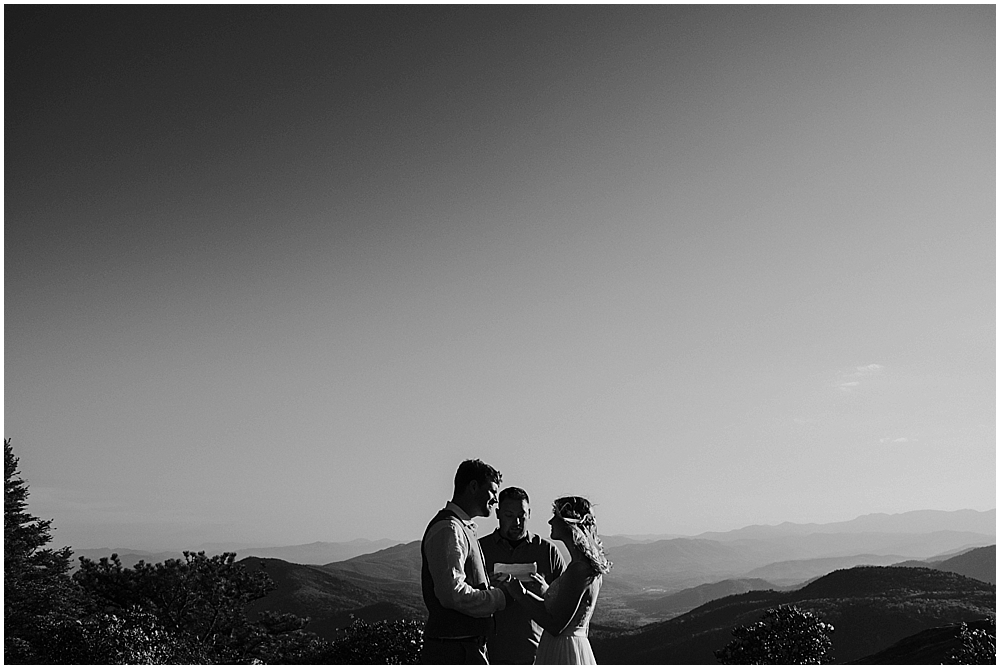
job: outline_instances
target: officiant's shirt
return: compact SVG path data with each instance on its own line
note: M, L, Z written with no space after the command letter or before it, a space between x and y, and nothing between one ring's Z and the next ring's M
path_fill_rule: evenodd
M542 629L538 624L533 621L526 610L516 602L495 613L495 630L487 639L490 664L533 664ZM498 563L519 564L536 563L538 571L550 585L565 570L566 562L552 542L537 535L528 533L526 539L514 546L499 534L499 529L479 540L488 573L492 577L494 565ZM531 583L525 583L526 587L532 589Z

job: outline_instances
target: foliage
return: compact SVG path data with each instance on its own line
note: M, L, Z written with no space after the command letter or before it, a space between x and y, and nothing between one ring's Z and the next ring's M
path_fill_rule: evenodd
M209 557L202 553L185 552L183 558L125 568L116 555L95 562L82 557L79 571L69 577L70 548L54 551L45 547L51 540L51 521L43 521L27 513L28 487L20 477L10 441L5 439L4 614L4 664L205 664L228 663L277 664L314 664L326 657L342 658L339 663L414 663L421 644L421 626L416 623L354 623L336 642L326 642L304 629L309 620L287 613L263 611L251 617L248 605L264 597L275 586L265 571L249 572L230 553Z
M184 559L173 559L153 565L140 562L133 568L124 568L116 554L96 562L81 557L81 567L73 579L91 595L102 609L122 619L122 630L130 630L153 644L146 652L155 655L161 639L169 638L174 649L171 661L196 664L262 661L283 661L286 653L295 656L311 648L312 636L302 631L308 620L289 614L264 613L255 621L248 617L247 608L250 603L265 596L274 587L270 579L264 572L250 573L235 561L235 553L229 553L208 557L203 553L184 552ZM147 612L147 616L136 618L131 612Z
M993 629L993 635L986 629L970 629L966 623L961 623L958 636L959 642L959 647L953 651L949 659L949 664L996 664L997 659L996 652L995 619L990 619L990 625Z
M415 620L385 621L370 623L355 619L344 631L342 636L331 642L315 663L332 664L418 664L423 641L423 625Z
M90 662L97 664L166 664L175 661L177 643L159 623L153 614L134 606L119 613L105 613L90 617L83 623Z
M759 621L748 626L737 627L731 632L735 638L724 648L714 652L717 659L724 664L819 664L829 661L828 654L832 644L828 634L833 632L833 626L824 622L814 614L789 605L783 605L766 611Z
M51 520L41 520L27 512L28 487L18 471L18 458L14 456L10 439L5 439L4 560L4 663L50 663L80 660L83 635L79 627L79 616L84 604L84 598L68 576L71 549L67 547L57 550L44 547L51 542Z

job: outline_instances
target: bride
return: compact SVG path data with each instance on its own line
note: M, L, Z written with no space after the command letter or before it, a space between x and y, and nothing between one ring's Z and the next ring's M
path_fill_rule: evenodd
M590 622L604 575L610 570L611 564L605 556L589 501L581 497L565 497L556 500L553 506L553 516L549 521L552 539L562 541L570 552L571 560L564 573L546 588L541 582L543 597L526 590L518 579L510 579L504 586L512 596L544 630L537 649L535 664L597 664L587 636Z

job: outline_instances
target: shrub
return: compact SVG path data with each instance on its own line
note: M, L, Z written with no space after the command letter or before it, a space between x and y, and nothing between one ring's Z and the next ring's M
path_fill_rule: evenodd
M417 664L423 641L423 625L414 620L367 622L356 620L344 630L343 635L330 643L317 662L331 664Z
M996 664L995 619L990 619L990 625L993 629L993 635L986 629L970 629L966 623L961 623L958 635L959 645L950 655L948 664Z
M810 612L801 610L794 606L783 605L766 611L759 621L748 626L737 627L732 632L735 639L724 648L714 653L722 664L821 664L829 661L828 654L832 644L828 634L833 632L834 627Z

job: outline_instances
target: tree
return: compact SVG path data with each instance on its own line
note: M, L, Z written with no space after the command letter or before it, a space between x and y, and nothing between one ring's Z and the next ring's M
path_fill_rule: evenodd
M989 619L989 627L993 627L993 634L987 629L971 629L965 622L961 623L958 634L959 646L950 655L947 664L996 664L995 619Z
M79 619L84 602L80 592L73 584L68 575L72 550L68 547L56 550L44 547L51 542L51 520L42 520L27 512L28 487L18 471L18 458L14 456L10 439L5 439L4 571L4 663L39 663L70 662L80 659L82 636Z
M731 632L735 638L724 648L714 653L722 664L818 664L829 662L828 653L833 645L828 634L834 631L834 627L810 612L801 610L794 606L783 605L766 611L759 621L748 626L737 627Z
M184 552L184 559L173 559L152 565L141 561L133 568L124 568L117 555L95 561L81 557L81 567L72 578L93 598L98 609L113 615L117 629L130 630L140 638L148 641L146 653L156 655L161 641L168 639L173 652L169 661L191 664L258 662L288 663L315 651L315 636L303 630L309 619L267 611L254 621L247 616L249 603L265 596L275 586L265 572L251 573L235 561L235 553L229 553L208 557L205 553ZM138 618L136 612L148 614Z
M89 662L95 664L126 664L130 665L171 663L176 657L176 642L152 614L136 607L117 613L103 613L89 617L83 624Z
M343 632L342 636L329 643L328 648L312 663L333 664L417 664L423 641L423 627L421 623L412 620L384 621L369 623L355 619Z

